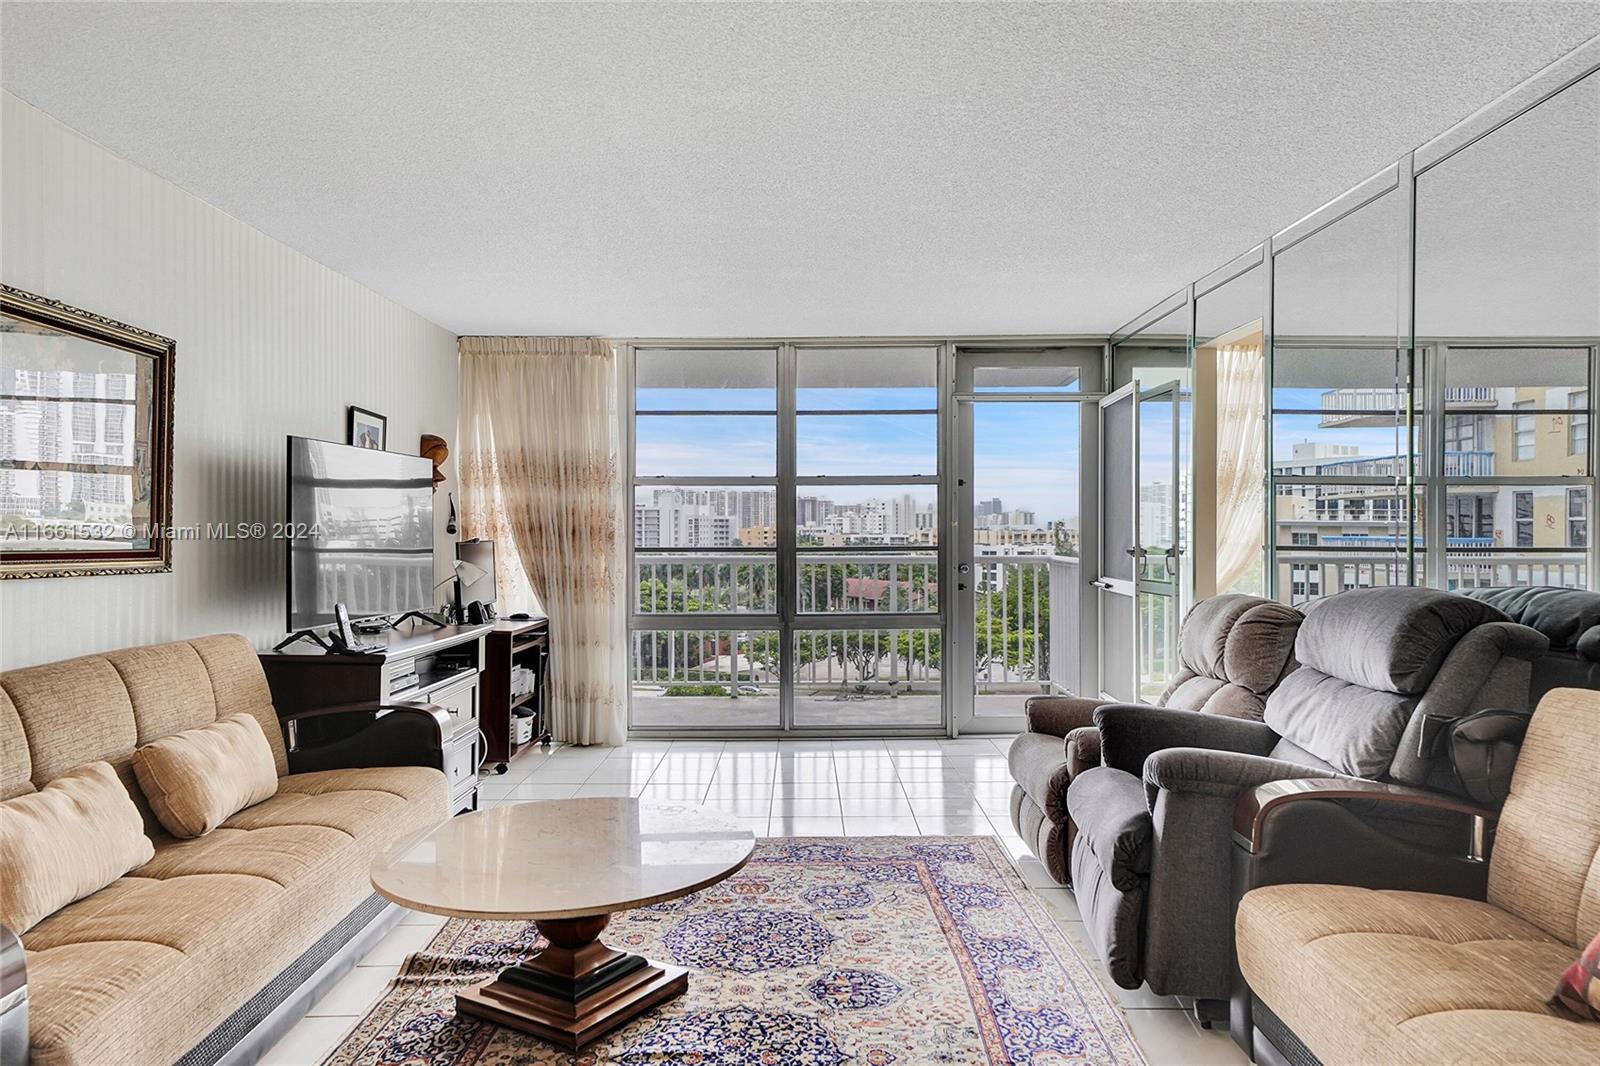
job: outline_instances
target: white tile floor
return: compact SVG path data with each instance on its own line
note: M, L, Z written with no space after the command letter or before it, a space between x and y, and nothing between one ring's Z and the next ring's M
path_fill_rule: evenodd
M487 805L595 795L629 795L705 803L726 809L760 836L994 835L1085 957L1094 960L1072 893L1055 885L1010 826L1007 799L1011 788L1004 755L1011 738L952 740L634 741L615 748L557 748L548 754L532 748L514 760L506 776L484 776L479 797ZM407 955L425 944L441 921L413 911L261 1061L267 1066L317 1066L377 999ZM1105 983L1125 1009L1135 1037L1154 1066L1236 1066L1247 1061L1223 1030L1202 1031L1175 999L1117 988L1106 978Z

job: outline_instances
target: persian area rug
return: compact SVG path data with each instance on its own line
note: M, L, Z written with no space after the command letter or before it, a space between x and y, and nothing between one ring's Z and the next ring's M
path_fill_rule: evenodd
M325 1066L521 1066L525 1064L693 1064L697 1066L851 1066L1143 1064L1121 1011L991 837L884 837L843 839L781 838L759 840L753 860L734 878L685 898L615 915L602 939L611 946L690 968L688 992L623 1027L576 1056L519 1032L455 1015L454 994L528 954L539 940L533 923L449 920L425 949L411 957L389 990L328 1059Z

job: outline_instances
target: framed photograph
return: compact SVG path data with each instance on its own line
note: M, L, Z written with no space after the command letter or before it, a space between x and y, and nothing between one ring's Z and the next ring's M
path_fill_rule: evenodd
M0 578L27 578L171 571L174 340L6 285L0 285Z
M386 450L386 416L351 405L348 409L347 433L349 445L372 450Z

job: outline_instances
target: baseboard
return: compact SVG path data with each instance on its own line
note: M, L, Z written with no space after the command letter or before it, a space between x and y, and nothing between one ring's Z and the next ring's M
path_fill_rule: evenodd
M252 1066L275 1044L403 917L406 911L374 894L364 901L180 1059L175 1066Z

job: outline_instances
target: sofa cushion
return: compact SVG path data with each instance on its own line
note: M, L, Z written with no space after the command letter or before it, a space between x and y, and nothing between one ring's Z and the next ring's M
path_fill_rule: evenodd
M1283 885L1254 890L1242 899L1236 920L1238 964L1251 988L1327 1066L1377 1062L1406 1064L1526 1062L1529 1048L1538 1048L1540 1063L1575 1064L1600 1061L1600 1026L1578 1025L1547 1006L1552 976L1571 959L1571 949L1538 928L1487 903L1453 897L1325 885Z
M98 761L58 776L39 791L0 803L0 921L19 936L56 911L103 888L153 857L154 847L144 831L143 819L110 766Z
M1294 665L1293 648L1302 616L1297 610L1278 603L1247 595L1229 594L1203 599L1191 609L1180 628L1178 654L1180 667L1157 703L1165 707L1250 718L1260 720L1263 697Z
M1418 697L1373 690L1324 673L1318 668L1302 665L1273 692L1267 703L1263 721L1280 736L1339 772L1375 779L1387 772Z
M287 759L280 726L256 652L243 636L225 634L166 644L135 648L5 671L0 680L0 800L41 787L55 776L92 761L108 761L145 817L146 830L154 835L162 830L135 779L131 758L135 748L173 731L201 726L238 711L249 714L261 725L278 773L287 771Z
M326 771L281 778L278 794L235 815L207 836L184 840L159 840L152 860L108 887L44 920L22 938L28 954L33 1066L95 1066L110 1062L166 1062L175 1060L370 895L369 870L374 857L392 842L437 823L447 815L447 783L442 773L428 768L400 767ZM205 1003L205 1011L172 1010L172 1003Z
M271 751L258 722L249 714L237 713L201 727L167 735L134 751L133 766L140 787L163 827L176 838L197 837L214 829L232 814L272 796L279 786Z
M1490 901L1577 948L1600 933L1600 773L1595 766L1600 745L1600 692L1560 688L1547 694L1535 710L1522 745L1509 793L1498 822L1489 870L1488 897Z
M1311 602L1294 647L1299 663L1364 688L1416 696L1426 690L1454 643L1476 626L1493 621L1508 621L1503 612L1488 604L1458 594L1429 589L1399 586L1353 590Z

